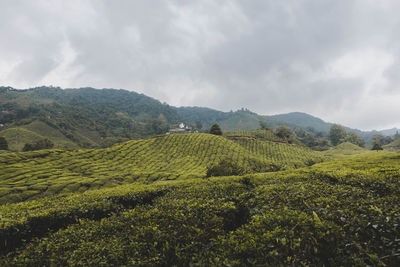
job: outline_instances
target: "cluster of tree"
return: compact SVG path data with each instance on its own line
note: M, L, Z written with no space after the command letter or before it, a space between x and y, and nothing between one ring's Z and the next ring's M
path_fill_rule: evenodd
M280 138L285 140L289 143L301 143L312 149L317 150L325 150L329 149L329 143L322 132L317 132L312 128L308 128L305 130L301 128L296 128L292 131L288 128L284 126L279 126L274 130L264 122L260 121L259 124L261 129L273 132Z
M388 144L394 141L394 139L389 136L384 136L380 134L376 134L372 136L371 140L372 146L372 150L383 150L383 146ZM396 135L393 137L396 138ZM397 132L396 134L398 134Z
M315 150L321 151L329 149L329 142L324 133L320 132L315 133L311 131L306 131L300 128L295 128L294 132L298 140L306 146Z
M166 133L169 129L170 128L168 123L164 115L162 114L160 114L158 118L150 118L147 123L146 126L149 133L157 134L161 134Z
M393 138L392 138L389 136L384 136L380 134L376 134L371 137L371 142L374 146L374 144L379 144L381 146L386 145L392 142L393 142Z
M210 130L210 134L218 135L222 135L222 131L220 127L216 122L215 124L213 124Z
M42 139L34 143L26 143L23 148L23 151L29 151L45 149L49 149L54 147L54 143L50 140L46 138L44 139Z
M0 150L8 150L8 144L5 138L4 137L0 137Z
M333 124L330 129L329 134L329 138L331 142L332 145L335 146L339 144L344 142L348 142L352 143L361 147L364 147L365 143L365 142L360 136L360 135L354 132L349 132L342 126L337 124Z

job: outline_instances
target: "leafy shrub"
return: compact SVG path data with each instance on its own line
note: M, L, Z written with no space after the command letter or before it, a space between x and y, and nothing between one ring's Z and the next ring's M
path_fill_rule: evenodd
M217 164L208 168L206 173L206 177L219 176L226 176L241 175L245 173L245 170L237 164L231 160L225 159L223 159Z

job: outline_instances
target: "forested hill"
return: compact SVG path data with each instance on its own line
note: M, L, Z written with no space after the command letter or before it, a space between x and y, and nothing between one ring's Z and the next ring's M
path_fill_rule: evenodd
M62 89L58 87L40 87L23 90L19 90L9 87L0 87L0 135L6 139L10 149L20 151L26 143L34 143L47 138L59 148L98 147L105 147L117 142L131 139L148 137L167 132L169 128L174 128L180 121L195 126L199 121L203 131L209 129L212 124L218 123L223 131L244 130L254 130L259 128L262 121L265 126L274 128L281 125L294 129L299 127L314 133L327 132L332 124L305 113L298 112L269 116L259 115L246 109L242 109L237 111L225 112L203 107L173 107L145 95L125 90L84 88L74 89ZM367 141L374 134L380 132L363 132L348 128L348 130L357 132Z
M144 95L124 90L106 89L99 90L91 88L69 89L63 89L55 87L41 87L24 90L18 90L8 87L0 87L0 122L3 126L0 135L5 136L14 148L19 149L23 142L36 140L46 136L61 147L92 147L101 146L103 142L111 142L116 141L108 139L128 139L145 137L165 132L170 124L179 122L179 116L173 108L154 99Z
M306 128L312 128L316 130L317 131L324 132L328 132L332 124L324 121L321 119L305 113L299 112L290 112L292 113L274 115L270 116L273 118L280 121L285 121L289 123L293 124L299 127Z
M190 123L194 123L197 121L201 121L204 127L208 128L214 123L218 123L224 131L241 130L255 130L260 128L260 122L264 122L268 126L273 128L280 125L287 126L291 128L297 127L296 125L287 121L274 118L273 116L263 116L245 109L238 110L234 112L224 112L208 108L200 107L181 107L176 109L179 115Z

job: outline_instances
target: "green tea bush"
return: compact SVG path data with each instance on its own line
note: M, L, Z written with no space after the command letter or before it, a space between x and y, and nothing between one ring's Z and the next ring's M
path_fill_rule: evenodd
M188 266L192 265L241 266L253 265L262 266L288 265L337 266L398 266L400 262L400 195L399 154L377 154L322 163L302 169L232 177L167 181L161 181L148 185L127 185L114 188L88 191L83 194L73 194L62 199L50 198L1 206L1 240L11 240L7 231L12 231L20 242L9 248L0 260L5 265L26 265L31 266L46 265L167 265ZM36 225L51 225L58 218L74 218L59 226L45 231ZM28 238L20 233L29 233Z
M206 176L206 177L219 176L224 176L243 175L245 172L245 170L231 160L226 159L222 160L217 164L212 166L211 166L207 169Z

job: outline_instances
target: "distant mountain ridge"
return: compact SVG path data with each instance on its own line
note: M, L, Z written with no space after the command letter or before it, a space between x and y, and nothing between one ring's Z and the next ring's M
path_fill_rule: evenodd
M54 142L56 147L65 148L92 147L106 146L117 141L139 138L149 137L156 134L165 133L172 125L182 122L193 125L200 121L204 129L209 129L213 123L219 123L223 131L244 130L254 130L260 128L260 121L270 127L276 127L282 125L293 129L299 127L315 133L320 132L328 132L332 124L321 119L305 113L297 112L269 116L256 114L247 109L225 112L203 107L174 107L142 94L121 89L96 89L92 88L66 89L42 86L28 89L15 89L11 87L0 87L0 135L6 138L13 150L21 150L25 142L33 142L43 138L47 138ZM367 132L348 128L348 130L357 132L367 141L376 133L393 135L398 129Z

